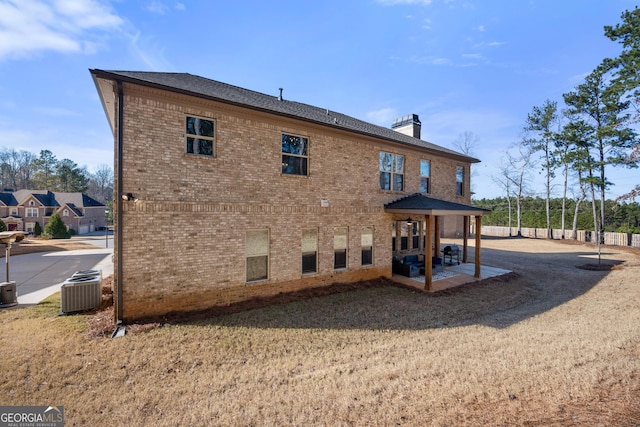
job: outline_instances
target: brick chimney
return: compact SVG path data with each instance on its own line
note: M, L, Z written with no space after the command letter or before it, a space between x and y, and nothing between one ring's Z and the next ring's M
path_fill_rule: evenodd
M410 114L405 116L395 119L391 127L394 130L403 134L416 138L421 139L421 123L417 114Z

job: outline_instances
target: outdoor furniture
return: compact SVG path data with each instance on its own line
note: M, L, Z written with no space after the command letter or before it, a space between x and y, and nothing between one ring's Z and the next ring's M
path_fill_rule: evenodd
M454 244L449 244L451 245L446 245L441 252L442 252L445 263L447 262L447 256L449 259L448 264L453 266L454 260L453 262L454 256L458 265L460 264L460 250L458 246Z
M432 257L432 270L434 273L439 272L444 272L444 267L443 258L437 257Z
M425 264L418 255L407 255L402 258L396 257L393 258L392 266L392 270L393 274L399 274L408 277L415 277L424 274L424 268Z
M394 257L392 263L392 273L402 275L408 277L415 277L420 275L420 266L412 264L408 264L403 262L405 260Z

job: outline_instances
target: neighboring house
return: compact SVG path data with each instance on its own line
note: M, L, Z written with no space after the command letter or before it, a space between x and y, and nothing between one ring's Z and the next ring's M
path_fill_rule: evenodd
M392 276L392 256L439 251L439 236L467 236L469 217L479 222L484 211L470 206L469 165L479 160L420 139L420 120L415 114L398 119L390 130L330 110L287 100L282 95L272 96L184 73L139 72L90 70L115 138L116 194L115 300L116 320L125 321L177 311L199 310L253 298L309 288ZM431 289L431 274L426 274L426 289ZM475 269L479 277L479 246Z
M106 222L105 211L105 205L82 193L72 193L30 190L5 190L0 193L0 219L6 224L8 231L25 231L33 234L35 228L35 224L39 223L42 231L54 212L58 212L68 229L72 229L78 234L85 234L105 227Z

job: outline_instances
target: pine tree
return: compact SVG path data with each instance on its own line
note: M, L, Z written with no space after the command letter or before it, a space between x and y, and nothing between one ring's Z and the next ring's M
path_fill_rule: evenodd
M45 225L43 237L47 238L58 239L66 239L70 238L70 234L68 231L66 226L57 212L56 212L51 215L51 217L47 224Z

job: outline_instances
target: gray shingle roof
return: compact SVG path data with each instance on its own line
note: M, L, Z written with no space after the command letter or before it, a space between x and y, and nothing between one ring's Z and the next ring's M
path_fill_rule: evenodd
M7 206L17 206L18 203L13 194L14 193L6 192L0 192L0 202Z
M388 128L376 125L330 110L284 99L280 100L278 96L269 95L187 73L146 72L138 71L116 71L90 70L95 77L124 81L187 94L286 116L296 118L375 137L440 153L470 162L479 162L479 160L435 144L405 135Z
M481 215L490 213L490 211L482 208L428 197L420 193L416 193L399 199L385 205L385 210L390 211L404 211L408 213L413 212L420 213L439 214L444 212L451 214L460 213Z

